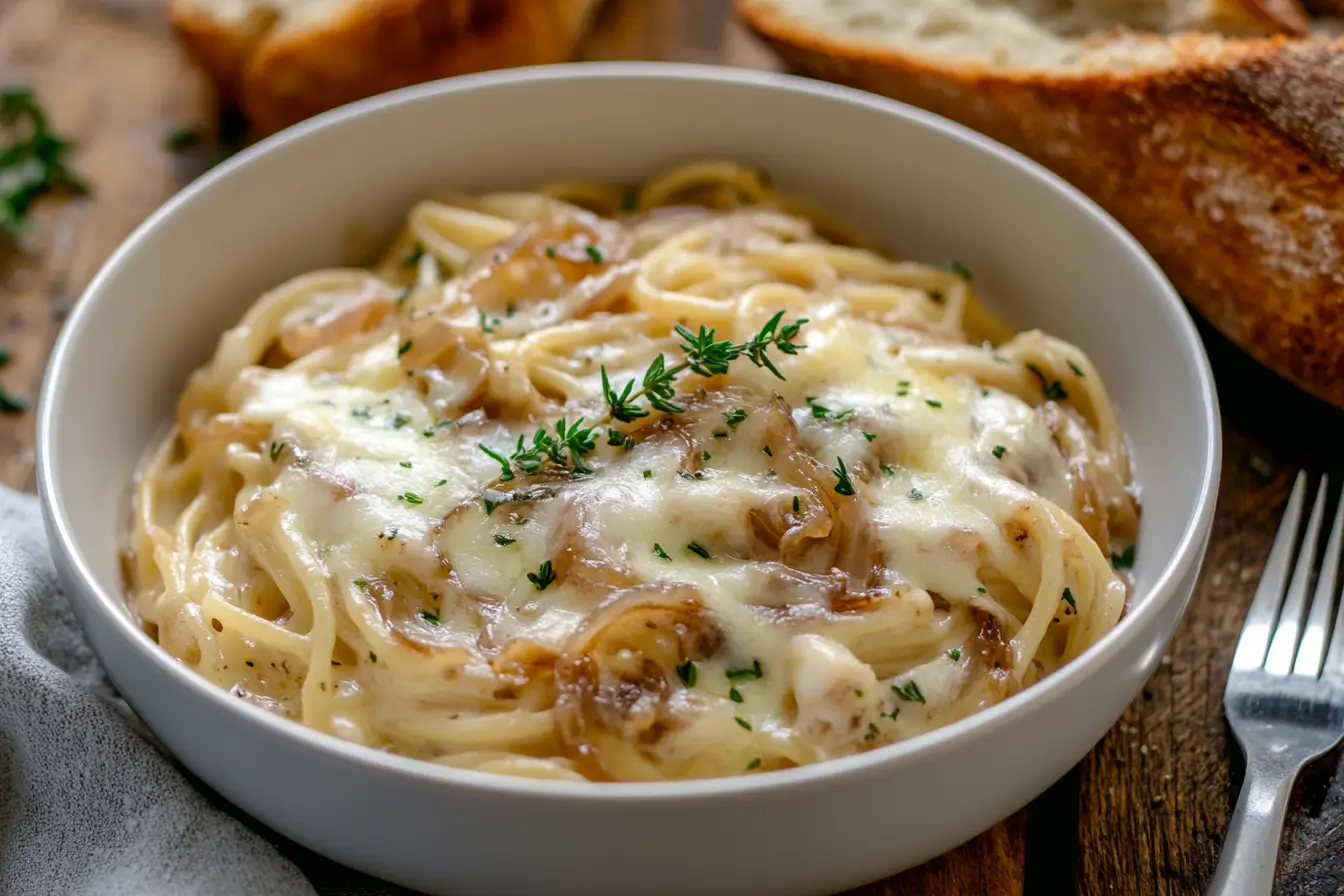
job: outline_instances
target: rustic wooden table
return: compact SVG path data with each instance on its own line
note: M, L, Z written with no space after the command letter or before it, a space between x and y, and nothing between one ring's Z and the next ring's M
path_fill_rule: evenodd
M865 894L1199 894L1212 874L1240 782L1240 759L1222 720L1221 696L1240 622L1268 550L1293 470L1304 465L1330 467L1344 435L1344 416L1295 392L1206 330L1223 406L1225 443L1221 498L1205 572L1185 619L1158 672L1115 727L1075 769L1027 808L975 840L917 869L859 891ZM95 189L90 199L40 202L34 214L31 255L0 261L0 342L14 355L0 381L13 395L36 396L50 347L66 310L121 239L152 210L219 157L212 142L185 153L171 153L162 142L167 127L184 124L217 135L217 113L207 87L182 55L166 25L161 0L0 0L0 82L33 85L60 130L80 143L77 166ZM588 59L668 59L777 69L779 62L732 21L729 0L610 0L583 52ZM1299 785L1281 855L1279 890L1289 894L1344 894L1344 772L1338 750L1314 766ZM34 488L32 414L0 416L0 481L22 490ZM295 848L293 854L321 887L351 875Z

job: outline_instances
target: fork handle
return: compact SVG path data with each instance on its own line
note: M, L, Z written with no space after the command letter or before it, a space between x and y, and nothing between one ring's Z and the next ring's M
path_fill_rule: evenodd
M1285 755L1269 753L1248 760L1246 775L1208 896L1271 896L1280 842L1286 811L1294 782L1302 764Z

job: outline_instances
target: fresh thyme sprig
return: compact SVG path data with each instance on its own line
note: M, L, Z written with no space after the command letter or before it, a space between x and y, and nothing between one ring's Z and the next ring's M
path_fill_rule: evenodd
M73 145L52 132L46 117L31 89L23 86L0 88L0 234L15 242L21 238L30 206L41 195L58 189L75 194L88 193L87 185L68 167L68 155Z
M682 413L686 408L675 401L675 377L687 369L701 376L708 377L726 373L732 361L744 356L756 366L767 369L780 380L785 379L767 353L772 347L784 354L793 355L806 346L792 342L808 319L802 317L795 322L780 326L784 311L780 311L773 316L758 333L744 343L737 344L729 340L715 340L716 330L701 325L698 334L679 324L674 329L685 341L680 347L686 356L682 362L669 367L661 353L650 365L643 376L641 389L635 390L636 380L630 379L619 393L611 387L605 365L601 371L604 397L614 418L623 422L630 422L649 415L650 411L638 403L639 399L647 398L650 408L668 413Z
M508 482L515 478L514 466L526 474L535 474L547 461L562 467L571 466L576 474L585 474L593 472L582 463L581 458L596 448L595 428L582 428L583 417L568 425L563 418L556 423L554 436L541 427L534 434L532 444L527 446L524 435L519 436L516 448L511 455L506 456L483 443L478 443L478 448L501 465L500 482Z

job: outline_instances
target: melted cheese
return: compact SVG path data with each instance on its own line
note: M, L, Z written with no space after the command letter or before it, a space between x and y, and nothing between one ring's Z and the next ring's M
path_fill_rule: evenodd
M764 213L659 226L657 239L578 217L526 256L530 226L491 216L491 209L545 206L502 197L428 223L422 246L468 231L442 258L470 258L516 227L520 234L439 287L423 258L412 270L395 261L379 273L391 282L333 275L269 296L221 346L221 360L198 375L180 413L187 452L167 442L141 481L137 607L166 647L239 695L352 741L491 770L620 778L703 776L782 767L874 748L960 717L1051 671L1115 623L1124 587L1106 562L1110 537L1130 538L1127 469L1103 390L1081 352L1033 333L998 348L967 346L959 337L965 285L955 276L817 242L797 219ZM805 320L796 355L770 350L780 376L739 356L722 376L683 372L674 383L683 412L612 420L601 381L636 380L661 353L669 367L682 356L669 307L715 319L727 338L741 342L778 310ZM595 422L592 450L527 467L518 450L579 416ZM148 544L176 545L194 579L155 566ZM309 354L280 365L257 363L277 345L304 345ZM414 280L393 304L396 278Z

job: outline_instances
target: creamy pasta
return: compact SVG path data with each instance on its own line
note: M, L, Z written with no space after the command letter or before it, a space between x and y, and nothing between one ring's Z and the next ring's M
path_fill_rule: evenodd
M260 298L184 390L171 431L152 449L137 478L126 561L131 601L147 632L174 657L239 698L349 741L454 766L549 779L658 780L765 772L875 749L971 714L1055 671L1111 630L1124 611L1128 584L1111 562L1133 544L1139 515L1124 439L1098 373L1079 349L1036 331L1007 335L975 301L967 271L888 259L821 214L774 191L758 171L729 162L676 167L632 191L590 182L552 184L531 192L439 196L422 201L378 264L304 274Z

